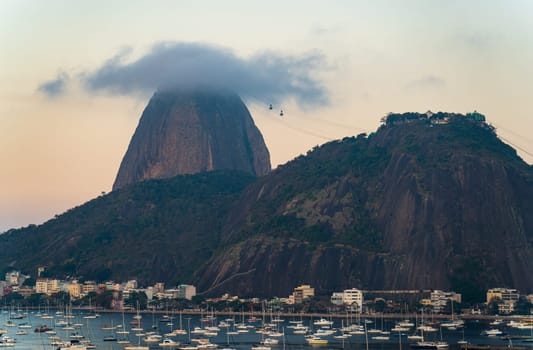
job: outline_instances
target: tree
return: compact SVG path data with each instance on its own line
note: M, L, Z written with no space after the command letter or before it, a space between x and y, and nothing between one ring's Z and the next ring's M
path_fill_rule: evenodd
M110 309L112 308L113 296L113 292L111 291L106 291L104 292L96 295L94 302L97 307L101 307L105 309Z
M513 314L526 315L531 314L531 309L533 308L533 304L526 298L522 296L519 299L515 305Z
M499 314L499 305L503 303L502 299L498 297L494 298L493 298L488 305L487 310L488 313L492 315L496 315Z
M143 292L131 292L129 296L124 302L125 304L130 306L134 308L145 309L147 308L147 299L148 301L147 295Z

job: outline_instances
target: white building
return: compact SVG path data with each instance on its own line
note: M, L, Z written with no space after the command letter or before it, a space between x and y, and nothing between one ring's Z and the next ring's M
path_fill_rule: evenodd
M136 280L130 280L125 284L124 289L128 289L133 290L138 288L138 284Z
M345 305L350 305L357 312L362 312L363 298L363 292L355 288L351 289L347 289L342 292L336 292L332 294L331 299L331 303L338 305L344 304Z
M458 293L452 292L447 292L439 290L433 290L430 295L430 304L432 305L433 309L436 313L440 313L444 311L448 302L453 303L453 302L457 303L461 303L462 295Z

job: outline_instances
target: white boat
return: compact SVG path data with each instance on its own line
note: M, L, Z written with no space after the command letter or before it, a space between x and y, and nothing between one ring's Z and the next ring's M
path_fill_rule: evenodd
M326 319L322 318L321 319L314 321L313 324L319 326L331 326L333 323L333 321L330 321Z
M257 345L259 346L252 346L251 350L271 350L271 347L262 345Z
M388 336L382 335L378 335L380 336L375 336L371 337L371 339L376 340L386 341L390 339L390 337Z
M161 347L177 347L181 344L180 343L168 338L164 338L162 342L158 344Z
M492 329L484 330L485 331L481 332L481 335L488 336L496 336L501 335L504 333L500 330L495 328L490 328Z
M260 344L265 345L277 345L279 342L279 340L271 338L266 338L260 342L262 343Z
M424 332L436 332L437 330L437 329L431 326L427 325L420 325L417 329Z
M143 339L144 342L149 343L159 343L161 341L162 337L161 335L153 334L152 335L148 335L147 337Z
M401 327L414 327L415 324L411 321L406 319L407 320L399 321L397 325Z
M435 342L431 341L420 341L410 345L411 348L414 349L446 349L450 346L449 345L448 343L439 341Z

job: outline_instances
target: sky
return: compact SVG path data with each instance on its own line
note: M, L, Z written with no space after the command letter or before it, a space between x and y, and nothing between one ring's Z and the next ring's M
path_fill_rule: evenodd
M379 126L380 118L390 112L446 111L464 113L475 110L483 113L505 141L512 144L527 163L533 163L533 117L530 104L533 98L533 2L513 0L447 1L436 0L262 1L185 1L113 1L3 0L0 9L0 231L41 223L110 190L121 161L144 108L156 88L170 84L213 84L232 87L242 95L269 148L273 167L285 163L315 146L331 140L373 131ZM269 103L275 104L272 112L266 107Z

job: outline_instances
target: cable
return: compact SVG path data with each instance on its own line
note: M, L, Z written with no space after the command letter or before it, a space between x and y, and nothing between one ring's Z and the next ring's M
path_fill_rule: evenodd
M498 129L500 129L510 133L527 141L533 143L533 140L528 138L513 131L504 127L499 126L494 123L490 123L492 124Z
M500 135L499 136L500 138L507 143L520 150L528 155L533 157L533 153L530 152L523 148L508 140Z
M307 130L300 128L295 127L285 122L285 123L277 119L273 118L274 121L292 130L302 133L312 136L322 139L326 141L331 141L335 139L324 135L323 135Z

